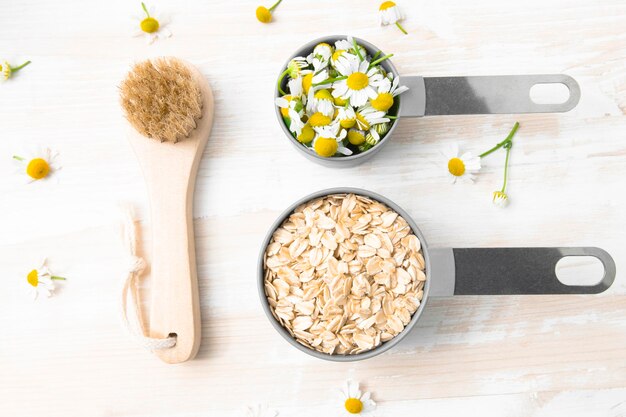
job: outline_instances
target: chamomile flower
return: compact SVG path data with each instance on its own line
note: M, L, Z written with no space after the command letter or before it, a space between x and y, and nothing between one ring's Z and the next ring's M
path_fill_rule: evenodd
M31 63L31 61L27 61L25 62L21 65L17 67L11 67L11 66L8 61L3 61L0 65L0 81L4 81L9 79L12 75Z
M149 10L146 5L142 2L141 5L145 15L136 16L132 17L135 23L135 28L132 34L136 37L141 36L145 36L147 43L151 44L158 39L169 38L172 34L170 30L166 27L167 23L163 16L160 16L155 13L155 10L152 6Z
M48 148L39 148L36 152L32 152L26 157L15 155L14 154L13 159L18 166L18 172L20 175L25 173L29 183L36 181L49 179L62 168L55 162L59 154Z
M383 78L378 88L377 97L373 99L370 99L370 103L373 108L377 110L386 112L394 105L394 97L408 90L408 87L404 86L399 86L399 77L393 77L393 73L388 76Z
M386 25L395 24L404 34L408 34L404 28L400 25L400 21L404 20L404 15L395 2L391 1L384 1L379 8L379 20L381 25Z
M257 20L261 22L262 23L270 23L272 19L272 13L277 7L281 2L283 0L278 0L276 3L269 8L267 8L263 6L259 6L256 10L256 14Z
M386 115L385 111L381 111L374 109L371 105L367 105L360 108L356 111L356 121L357 127L361 130L369 130L373 126L378 124L390 122L389 118L385 117Z
M349 99L350 104L355 107L360 107L367 103L368 99L373 99L377 97L377 93L375 89L382 80L382 76L376 68L369 68L369 62L366 60L360 61L357 59L339 59L335 66L336 70L342 76L347 78L333 82L333 96L345 99Z
M500 207L505 207L508 203L508 197L506 193L502 191L496 191L493 193L493 197L492 201L495 206Z
M331 125L313 128L317 135L313 141L312 145L314 150L319 156L326 157L330 157L338 153L345 155L351 155L352 151L344 146L343 146L342 142L346 135L346 130L340 127L339 123L335 123Z
M452 183L454 183L458 180L469 182L473 182L474 174L480 170L481 166L480 157L472 155L469 151L460 155L459 147L456 143L444 150L443 154L447 162L448 174Z
M348 416L359 414L365 414L370 413L376 409L376 403L371 398L370 392L361 392L358 383L348 380L341 389L341 396L344 402L343 405L344 411L343 415Z
M287 84L287 86L292 97L300 98L303 94L302 77L298 77L294 79L291 79Z
M53 275L48 268L46 264L46 260L44 259L38 268L33 269L25 275L26 287L28 292L34 300L40 296L51 297L55 288L53 280L65 280L65 278Z
M308 73L311 73L312 71L306 69L309 64L306 58L298 56L291 59L287 67L287 74L293 79Z
M316 72L323 69L327 67L333 52L331 45L325 43L321 43L316 45L311 54L307 57L307 61L312 64Z
M300 136L305 125L305 124L301 119L301 114L291 107L288 111L288 115L290 120L289 125L289 130L295 134L296 138Z
M329 90L325 89L322 89L315 91L312 88L309 92L307 100L306 109L308 114L319 112L327 116L333 116L335 110L333 98Z
M339 121L342 128L349 129L356 125L356 113L351 106L345 106L343 107L339 107L336 119Z
M280 109L282 117L289 118L289 109L294 109L297 103L297 101L290 95L283 95L285 96L275 98L275 103Z
M275 410L263 405L258 404L258 405L246 407L246 417L277 417L279 413Z
M357 59L359 55L363 57L367 54L366 50L362 46L357 44L351 36L349 36L345 39L341 39L335 42L335 50L345 51Z
M355 146L361 145L365 142L365 138L368 132L354 128L350 128L352 129L349 129L347 134L347 138L351 145L357 145Z

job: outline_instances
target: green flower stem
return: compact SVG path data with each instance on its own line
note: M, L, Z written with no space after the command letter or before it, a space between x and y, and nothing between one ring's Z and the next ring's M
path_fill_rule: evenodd
M376 60L371 62L368 68L368 70L375 66L376 65L392 57L394 55L392 54L388 54L390 55L386 55Z
M51 275L53 276L49 277L53 280L66 280L66 278L58 276Z
M279 91L282 95L286 95L286 92L283 91L281 87L282 81L284 77L288 74L289 70L288 67L279 77L277 84L277 87Z
M357 44L355 39L353 37L353 48L354 48L356 53L359 58L360 61L363 61L364 59L360 52L360 50Z
M278 0L275 4L268 9L271 13L282 1L283 0Z
M503 146L506 150L506 154L504 172L504 179L503 186L501 190L502 193L504 193L506 188L508 176L508 169L510 152L512 147L512 141L510 141Z
M372 60L374 60L378 58L378 57L381 53L380 49L379 52L378 50L372 58Z
M519 122L515 122L515 123L512 129L506 139L499 143L495 146L487 151L479 155L480 158L483 158L511 142L519 126Z
M16 72L20 70L31 63L30 59L21 65L17 67L11 67L11 71L14 72Z
M401 26L399 22L396 22L396 26L406 35L408 35L408 32Z
M348 76L339 76L341 77L330 78L319 83L313 84L313 86L318 86L333 83L333 82L343 80L348 78Z
M150 15L146 6L144 2L141 3L142 8L146 14L146 15L149 19Z
M15 155L14 154L12 158L19 161L24 161L25 159L25 158Z
M384 116L384 117L395 120L395 119L399 118L397 116L388 115Z

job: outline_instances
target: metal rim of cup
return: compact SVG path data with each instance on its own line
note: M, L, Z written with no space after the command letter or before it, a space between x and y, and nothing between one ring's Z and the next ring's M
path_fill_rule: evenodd
M408 213L388 198L367 190L349 187L339 187L317 191L297 200L281 213L271 226L262 243L257 269L257 287L263 310L268 319L276 331L288 342L299 350L319 359L337 362L349 362L368 359L381 354L392 348L408 335L419 319L426 305L431 284L431 269L427 243L419 228ZM424 288L424 294L419 307L413 314L410 321L401 332L390 340L366 352L355 354L326 354L300 344L273 316L264 288L265 276L264 257L266 249L275 231L293 212L296 208L309 201L335 194L353 194L367 197L386 205L400 215L409 225L412 231L420 241L425 263L426 280Z
M330 161L346 164L350 162L354 163L359 160L363 161L378 152L387 141L397 126L399 119L394 120L388 131L378 143L367 151L348 156L336 157L323 157L318 155L302 144L295 139L287 127L284 121L279 107L274 104L276 116L283 131L292 145L296 147L298 151L315 160L326 165ZM318 38L309 42L298 49L283 65L279 73L278 79L291 60L295 57L302 56L302 52L306 51L308 55L316 45L323 42L331 44L338 40L347 38L347 35L333 35ZM368 53L372 56L377 52L381 50L374 45L360 38L352 37L358 44L365 48ZM394 74L394 78L400 76L390 59L388 59L381 64L386 71ZM274 90L274 99L281 96L277 85ZM398 98L398 107L397 114L400 114L402 104L402 100Z

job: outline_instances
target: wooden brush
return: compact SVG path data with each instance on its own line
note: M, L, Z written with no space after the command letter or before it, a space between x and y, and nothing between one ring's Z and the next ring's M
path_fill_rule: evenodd
M121 104L126 117L133 129L129 129L128 138L140 163L150 199L152 239L151 290L152 295L148 336L155 338L166 338L175 334L176 342L175 347L154 351L166 363L179 363L193 358L198 350L201 338L200 315L193 224L193 195L198 166L212 126L214 104L212 91L207 81L195 67L177 58L165 57L145 61L135 65L120 86Z

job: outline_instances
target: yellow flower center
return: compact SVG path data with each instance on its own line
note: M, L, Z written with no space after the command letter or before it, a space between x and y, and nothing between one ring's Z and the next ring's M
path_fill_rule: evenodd
M272 16L271 12L267 8L263 6L259 6L256 10L256 16L259 21L263 23L268 23L272 20Z
M346 50L336 50L332 55L332 60L334 61L338 60L345 51Z
M327 47L327 48L331 49L331 46L327 43L320 43L315 46L314 51L318 49L319 48L323 48Z
M283 117L289 117L289 106L283 108L281 106L280 111ZM284 95L286 96L281 97L289 102L294 98L290 95Z
M370 125L368 121L359 113L357 111L356 115L356 119L360 129L363 130L368 130L370 129Z
M320 112L316 112L310 116L309 121L310 126L315 127L326 126L330 124L331 122L331 118L327 116L326 116Z
M35 158L30 161L27 166L26 171L27 175L36 180L42 179L46 177L49 173L50 167L47 161L41 158Z
M0 67L0 71L2 71L2 74L5 80L8 80L11 76L12 71L11 67L8 62L7 63L5 60L3 68L1 65Z
M494 202L497 200L508 200L508 198L507 194L501 191L495 191L493 194L493 200Z
M329 90L325 89L324 89L317 91L314 96L316 99L320 100L322 99L333 100L333 98Z
M348 77L347 82L348 87L352 90L361 90L369 85L369 81L368 77L365 73L359 72L354 72Z
M362 131L352 129L348 131L347 137L350 143L354 145L360 145L365 142L365 136Z
M38 271L35 269L32 270L32 271L28 273L27 278L27 282L34 287L37 287L38 285Z
M305 94L308 94L310 88L312 84L313 74L314 73L307 73L303 78L302 83L303 89Z
M341 128L342 127L348 129L352 128L356 123L356 119L344 119L340 121Z
M344 405L346 410L347 411L352 414L360 414L363 408L363 404L359 399L355 398L347 398Z
M385 10L392 7L397 6L395 5L397 4L392 1L384 1L380 6L379 10Z
M388 110L392 107L394 103L394 99L391 93L380 93L375 99L371 100L371 105L377 110L386 112Z
M466 168L465 169L465 164L460 158L456 157L455 158L451 158L448 163L448 169L450 173L451 174L457 177L458 177L462 176L465 172Z
M311 126L307 123L302 129L301 134L296 139L302 143L310 143L313 139L315 135L315 132Z
M344 106L348 103L348 100L345 100L339 97L334 97L334 104L337 106L343 107Z
M315 142L314 149L319 156L326 157L330 157L334 155L337 151L338 145L337 141L333 138L325 138L319 137Z
M155 18L151 17L147 17L140 22L140 27L143 32L149 33L153 33L158 31L160 26L158 21Z

